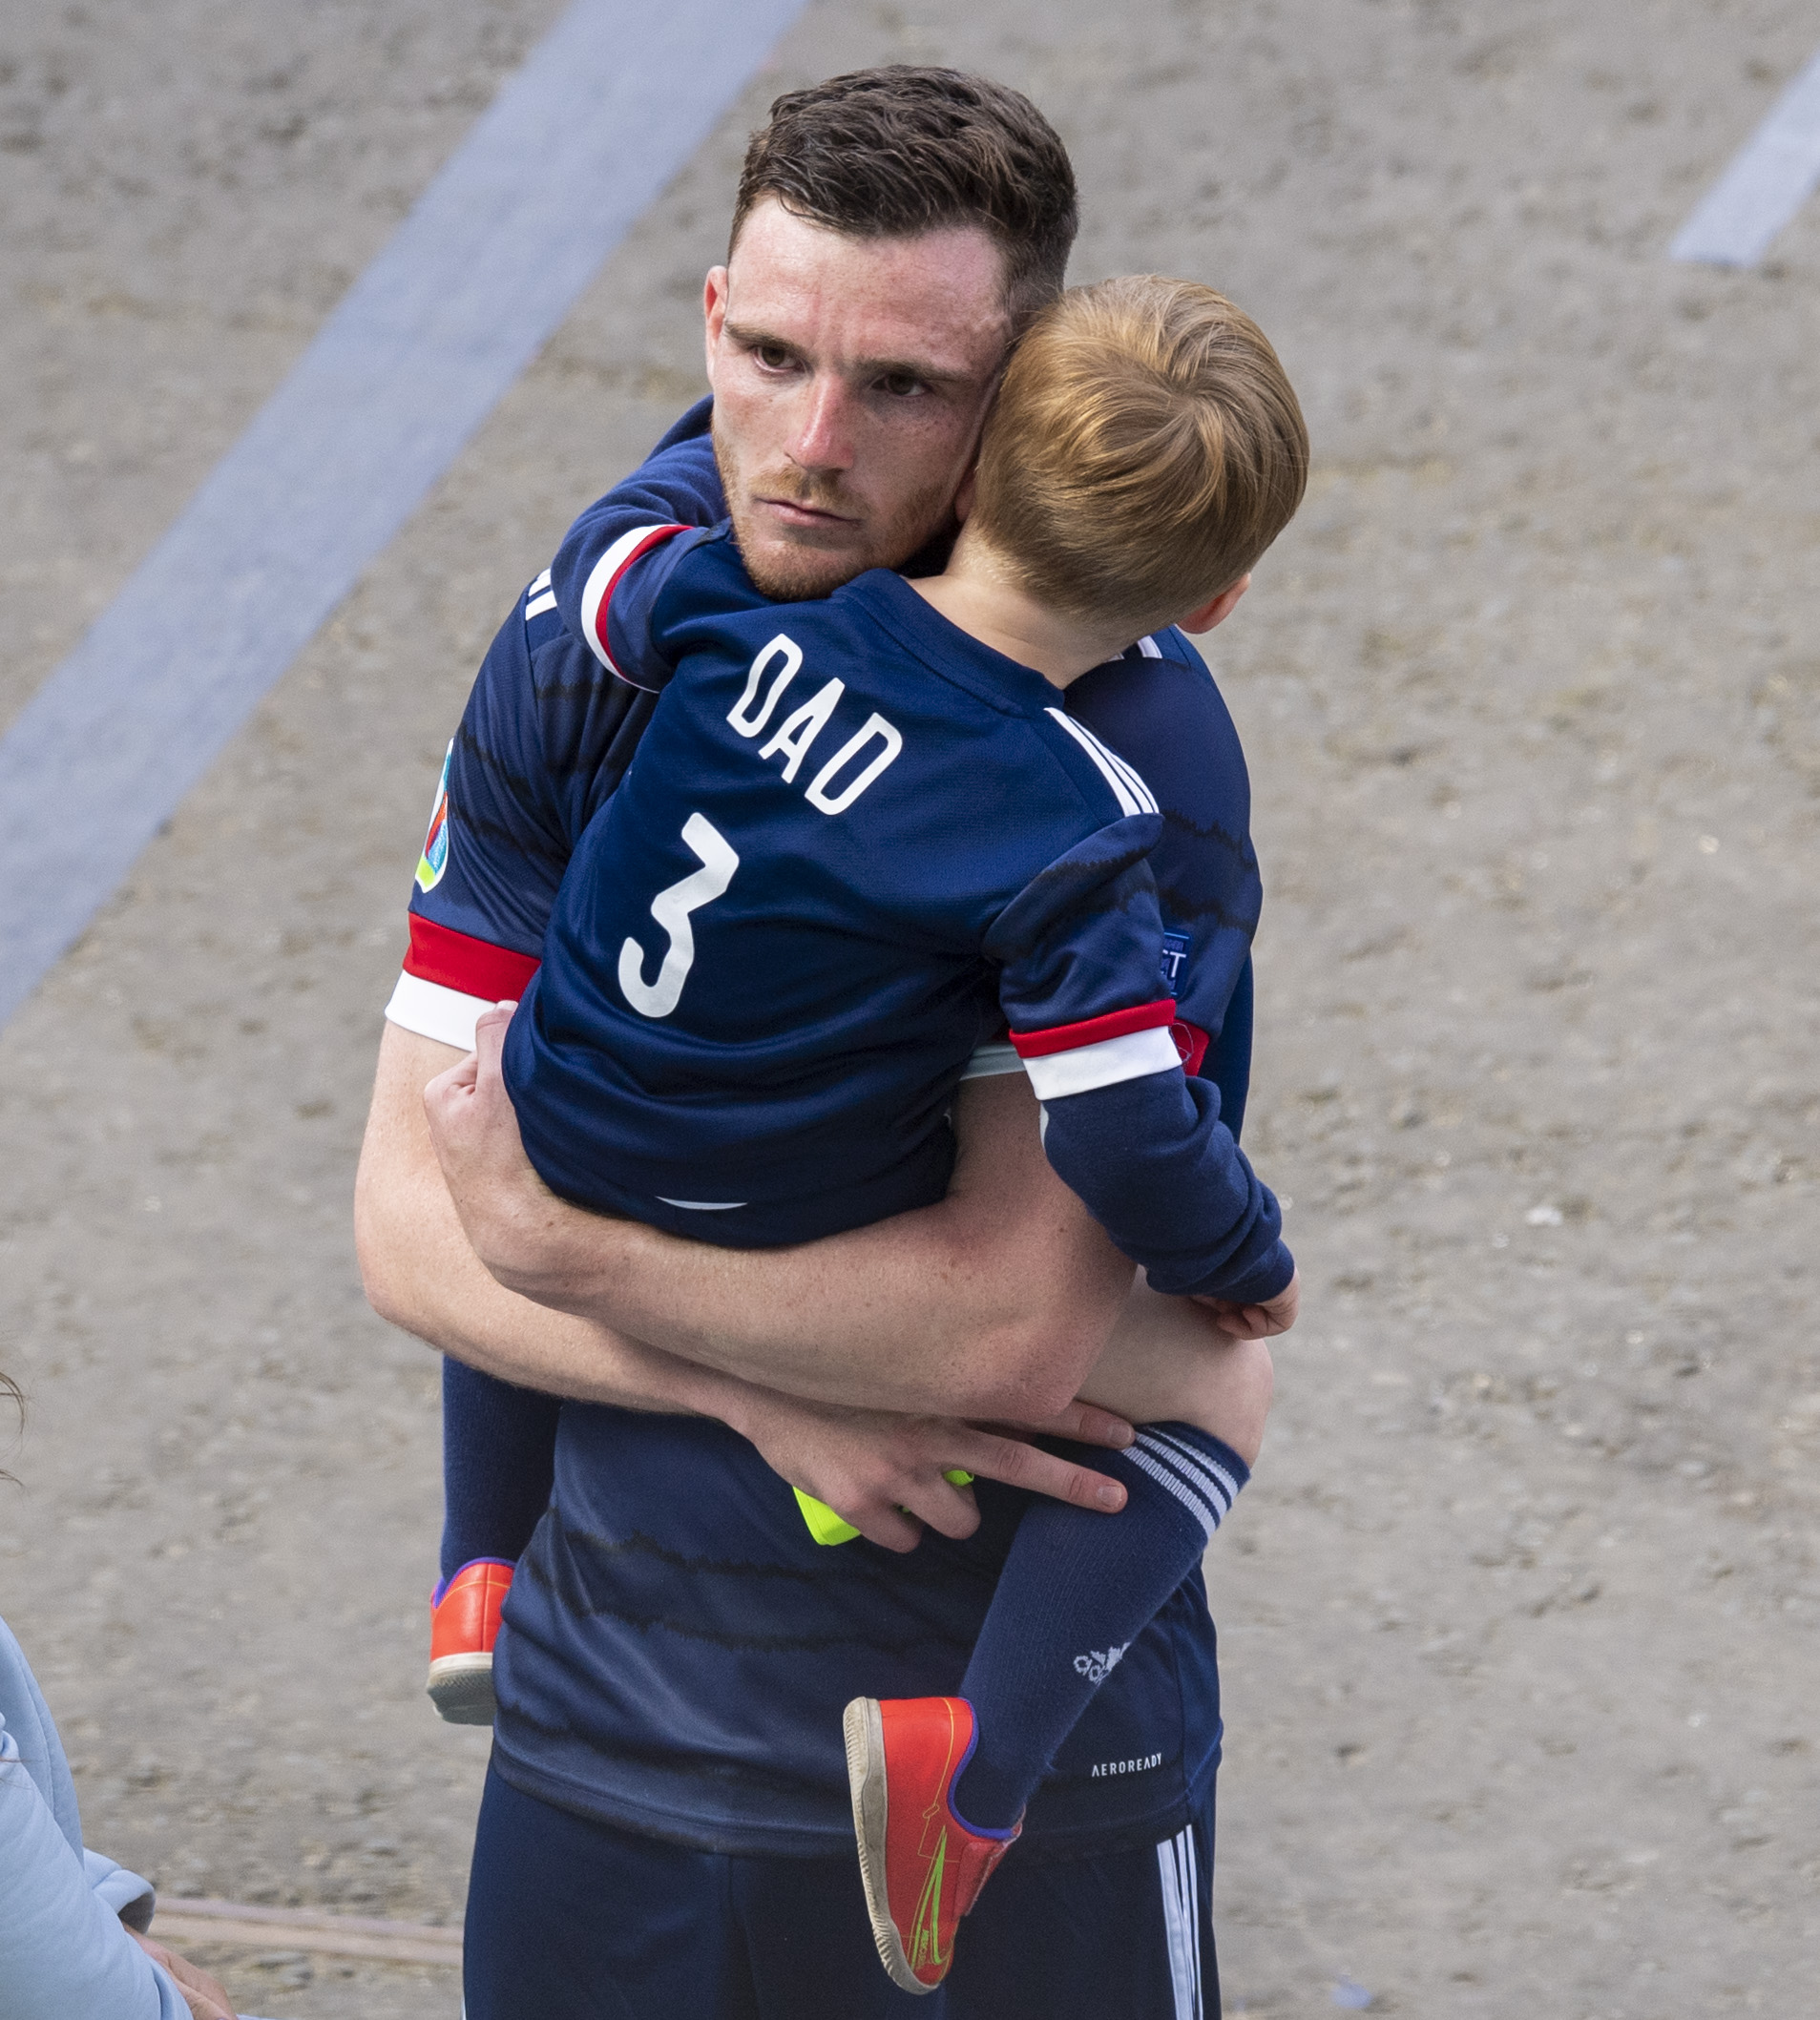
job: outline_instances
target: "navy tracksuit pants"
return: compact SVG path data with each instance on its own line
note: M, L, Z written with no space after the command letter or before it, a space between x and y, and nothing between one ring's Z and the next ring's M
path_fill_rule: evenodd
M1014 1850L960 1927L952 1973L937 1993L919 1997L895 1989L877 1961L854 1856L822 1859L706 1853L597 1823L523 1794L490 1771L479 1821L466 1924L466 2020L1209 2020L1221 2013L1210 1909L1214 1810L1212 1792L1187 1828L1160 1843L1073 1861L1021 1864Z

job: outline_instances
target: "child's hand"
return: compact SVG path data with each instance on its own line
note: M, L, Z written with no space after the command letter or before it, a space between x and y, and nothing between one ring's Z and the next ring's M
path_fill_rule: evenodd
M1200 1297L1193 1300L1208 1307L1216 1314L1216 1326L1230 1337L1239 1340L1266 1339L1286 1332L1294 1325L1299 1310L1299 1271L1282 1292L1272 1299L1260 1303L1244 1304L1211 1297Z

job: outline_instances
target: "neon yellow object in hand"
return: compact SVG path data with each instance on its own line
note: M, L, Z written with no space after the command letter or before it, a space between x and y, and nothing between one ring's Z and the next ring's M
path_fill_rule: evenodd
M843 1544L857 1537L861 1532L826 1504L806 1494L800 1489L793 1489L796 1499L811 1536L818 1544L830 1546ZM943 1477L953 1486L971 1485L974 1477L971 1472L956 1468L944 1471Z

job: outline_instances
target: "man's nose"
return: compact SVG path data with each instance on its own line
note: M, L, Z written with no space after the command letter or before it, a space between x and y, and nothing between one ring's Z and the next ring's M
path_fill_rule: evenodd
M791 448L792 459L804 469L846 472L854 462L851 394L839 378L831 374L816 374L808 384L806 405Z

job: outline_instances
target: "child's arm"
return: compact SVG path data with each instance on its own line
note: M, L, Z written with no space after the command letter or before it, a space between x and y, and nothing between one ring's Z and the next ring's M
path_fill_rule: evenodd
M1281 1212L1219 1118L1219 1092L1213 1082L1184 1075L1171 1031L1176 1007L1160 983L1163 930L1147 857L1160 825L1155 815L1141 814L1110 824L1043 871L994 923L984 950L1003 965L1000 994L1020 1056L1044 1111L1044 1143L1049 1162L1160 1291L1219 1300L1243 1334L1283 1327L1243 1317L1245 1307L1271 1307L1289 1318L1295 1265L1281 1237Z
M565 627L611 672L633 686L655 691L666 684L673 662L653 632L656 602L685 552L700 545L725 517L709 441L699 434L661 448L627 481L581 513L566 533L551 569L550 587ZM735 561L709 595L693 599L693 614L742 607L763 600Z
M552 590L565 623L577 630L596 656L619 680L654 693L667 685L682 649L682 632L693 620L709 619L767 602L746 574L727 527L706 530L675 523L652 523L617 510L595 513L571 529L552 568Z
M551 586L565 624L616 677L633 686L655 693L666 686L675 664L653 622L658 601L687 554L710 537L707 532L672 521L654 522L640 513L627 526L628 512L593 514L571 529L551 570Z

